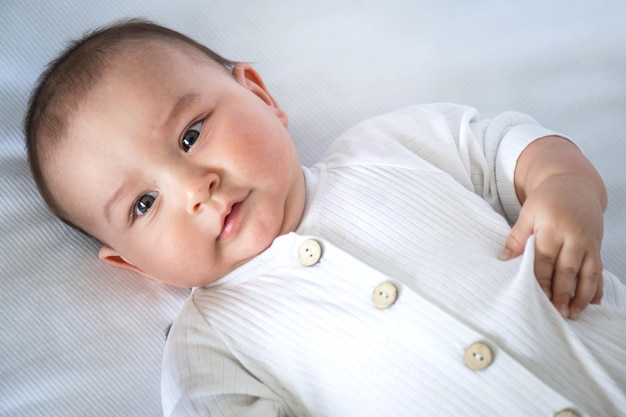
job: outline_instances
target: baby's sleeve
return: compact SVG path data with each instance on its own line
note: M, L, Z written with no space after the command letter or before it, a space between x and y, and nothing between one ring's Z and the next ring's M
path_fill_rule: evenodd
M165 417L222 417L230 416L270 417L284 416L283 404L269 389L244 369L198 310L191 297L186 303L181 313L172 327L168 337L163 358L161 384L163 413Z

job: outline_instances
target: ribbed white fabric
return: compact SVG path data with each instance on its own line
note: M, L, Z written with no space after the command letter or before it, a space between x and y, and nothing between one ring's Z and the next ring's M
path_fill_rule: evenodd
M163 363L163 400L165 416L362 416L469 415L550 416L563 409L572 409L585 416L616 416L626 409L626 289L608 272L604 306L590 306L577 322L562 319L543 294L533 275L533 239L529 240L524 256L504 263L496 258L510 229L500 210L514 218L517 209L501 202L503 193L512 193L511 171L522 145L549 132L528 125L532 121L523 116L509 113L490 121L479 121L477 111L465 107L440 105L411 108L372 120L353 129L336 142L324 162L304 171L307 182L306 216L296 232L278 238L268 250L213 285L195 290L171 330ZM492 365L482 372L472 371L463 364L464 349L478 340L488 344L496 356ZM389 280L399 288L399 299L388 309L378 310L370 302L374 287ZM300 244L312 237L323 244L323 258L313 267L302 267L297 255Z

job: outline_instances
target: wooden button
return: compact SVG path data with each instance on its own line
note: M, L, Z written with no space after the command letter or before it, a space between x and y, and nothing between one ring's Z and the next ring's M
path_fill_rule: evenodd
M580 417L580 416L576 411L569 409L565 409L555 414L555 417Z
M490 347L486 344L482 342L478 342L471 345L465 350L464 361L467 367L472 370L477 371L481 371L485 369L490 366L493 361L493 353Z
M398 295L398 291L396 286L390 282L384 282L377 286L376 287L372 295L372 301L375 306L380 309L384 309L388 308L395 303Z
M311 266L317 263L320 259L322 255L322 248L321 244L317 241L313 239L306 240L300 245L298 254L300 262L305 266Z

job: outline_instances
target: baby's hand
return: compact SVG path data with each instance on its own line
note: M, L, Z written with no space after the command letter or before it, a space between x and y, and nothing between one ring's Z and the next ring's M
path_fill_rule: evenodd
M522 162L521 156L516 171L516 188L522 204L520 215L506 242L500 258L507 259L520 255L529 237L535 234L535 260L534 271L539 284L563 317L574 319L590 304L599 304L603 295L602 263L600 251L603 233L603 215L606 204L606 195L603 183L591 165L572 144L559 137L560 141L544 142L546 152L540 152L543 144L539 144L528 153L529 160ZM521 172L518 184L518 168ZM556 158L549 155L561 155Z
M585 187L581 187L579 178L564 175L550 178L538 186L527 198L522 208L519 218L506 242L504 254L509 251L509 257L521 254L527 239L531 234L535 234L535 275L540 285L563 317L575 319L591 303L599 304L603 294L602 263L600 252L603 230L603 211L595 195L585 195Z

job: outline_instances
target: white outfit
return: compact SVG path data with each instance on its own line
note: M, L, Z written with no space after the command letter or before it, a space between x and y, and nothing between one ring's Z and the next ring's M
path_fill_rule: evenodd
M552 416L564 410L583 416L614 416L626 414L626 288L613 276L606 272L603 306L589 306L578 321L563 320L539 287L533 274L533 241L531 237L523 256L503 263L496 258L511 230L506 218L513 222L520 211L512 181L516 159L528 142L552 133L538 126L531 118L508 112L490 121L480 121L474 108L443 104L413 107L370 120L350 130L333 145L324 161L305 171L307 190L306 214L296 232L277 238L269 249L214 284L195 290L172 328L165 351L162 386L165 416L516 416Z

